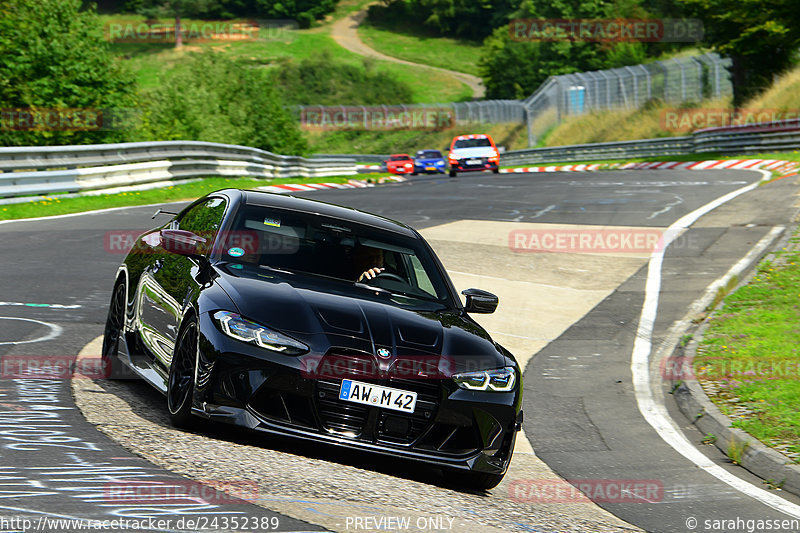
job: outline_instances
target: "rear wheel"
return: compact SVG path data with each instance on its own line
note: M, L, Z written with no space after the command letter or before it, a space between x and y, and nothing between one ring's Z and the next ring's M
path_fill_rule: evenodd
M499 172L499 168L495 168L491 171L495 174L498 174Z
M119 345L123 332L124 324L126 297L125 284L120 282L114 287L104 332L103 343L101 356L103 376L109 379L119 379L123 376L124 366L118 357Z
M194 377L198 346L198 329L197 320L193 317L182 326L181 330L170 367L168 380L167 401L170 421L174 426L182 428L189 428L194 425L195 419L191 414L192 400L194 389Z
M449 176L452 177L456 177L457 173L456 171L451 169L449 172Z

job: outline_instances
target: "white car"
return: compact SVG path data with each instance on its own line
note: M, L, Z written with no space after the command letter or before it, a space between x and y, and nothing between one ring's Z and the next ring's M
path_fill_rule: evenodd
M448 160L450 167L449 175L454 178L460 171L483 171L490 170L495 173L499 173L499 153L493 139L488 134L473 134L454 137L448 155Z

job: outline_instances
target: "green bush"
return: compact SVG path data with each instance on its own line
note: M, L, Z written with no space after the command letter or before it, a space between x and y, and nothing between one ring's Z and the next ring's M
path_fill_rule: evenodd
M110 51L94 9L80 11L81 0L0 0L0 109L32 110L40 116L78 117L80 113L114 110L118 112L132 108L136 103L136 88L133 75L126 71ZM124 130L108 131L92 128L74 130L75 123L42 124L35 129L21 128L18 120L5 113L4 122L0 126L0 145L11 146L76 144L118 142L128 134Z
M273 88L271 78L264 69L251 67L218 53L207 52L203 54L191 54L185 62L168 72L161 80L159 87L144 95L142 124L139 133L142 140L194 140L244 145L259 148L281 154L303 154L306 149L306 143L297 123L286 109L278 92Z
M279 64L271 73L274 84L281 92L286 103L290 105L350 105L397 104L411 102L414 94L408 84L382 73L374 71L371 61L365 60L362 66L335 62L329 51L324 50L319 55L298 62L287 60Z

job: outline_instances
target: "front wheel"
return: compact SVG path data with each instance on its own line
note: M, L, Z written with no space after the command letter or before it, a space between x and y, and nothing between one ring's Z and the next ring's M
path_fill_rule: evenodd
M109 379L119 379L123 376L124 367L118 356L120 342L123 333L126 301L125 283L120 282L114 287L104 332L101 356L103 376Z
M192 317L182 328L175 349L169 372L167 396L167 401L170 421L175 426L181 428L190 428L196 420L191 413L194 385L194 377L198 351L198 324L196 318Z

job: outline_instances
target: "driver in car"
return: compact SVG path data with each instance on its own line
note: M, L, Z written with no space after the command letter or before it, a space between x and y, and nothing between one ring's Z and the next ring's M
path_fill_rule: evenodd
M370 246L359 245L354 248L354 274L358 276L356 282L373 279L381 273L385 271L383 250L379 248L375 248Z

